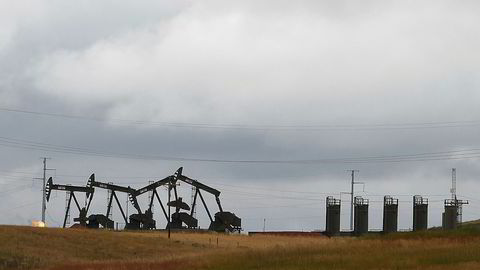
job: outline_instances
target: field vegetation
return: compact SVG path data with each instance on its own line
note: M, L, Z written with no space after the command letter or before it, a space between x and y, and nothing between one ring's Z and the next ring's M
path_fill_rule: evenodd
M455 231L432 230L415 233L399 233L387 235L370 235L358 238L341 237L337 238L330 238L315 236L264 236L228 235L212 233L190 233L174 232L170 241L165 232L137 232L76 229L38 228L11 226L0 226L0 269L196 269L369 269L480 269L480 227L475 223L471 223Z

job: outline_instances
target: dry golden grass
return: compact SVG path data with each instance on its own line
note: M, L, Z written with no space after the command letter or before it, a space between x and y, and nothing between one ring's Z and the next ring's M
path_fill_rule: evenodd
M98 230L37 228L8 226L0 226L0 269L174 269L335 269L480 269L480 232L466 230L453 233L433 232L357 238L302 237L226 235L213 233L173 233L171 241L167 239L167 234L163 232L119 232Z

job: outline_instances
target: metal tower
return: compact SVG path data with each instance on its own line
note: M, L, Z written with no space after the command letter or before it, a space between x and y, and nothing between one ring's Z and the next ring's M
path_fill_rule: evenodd
M452 197L453 200L456 200L456 168L452 168L452 186L450 190Z

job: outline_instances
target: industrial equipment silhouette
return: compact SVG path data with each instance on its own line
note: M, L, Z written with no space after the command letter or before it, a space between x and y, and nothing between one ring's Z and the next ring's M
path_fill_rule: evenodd
M161 208L167 222L166 228L171 229L194 229L198 228L198 222L194 215L198 197L199 197L207 213L210 220L209 230L220 232L241 232L241 219L231 212L224 211L219 198L221 192L198 181L188 177L182 174L184 168L180 167L175 173L160 180L149 184L142 188L136 189L98 181L95 178L95 174L91 174L86 186L59 185L54 183L51 177L46 184L46 200L50 201L50 195L52 190L59 190L68 192L69 198L67 204L63 226L65 229L67 218L70 214L70 206L72 197L79 211L79 217L73 220L78 223L73 226L84 226L90 228L98 228L100 227L114 229L114 221L109 218L114 198L125 222L125 229L136 230L144 229L142 230L156 229L156 222L153 218L153 205L156 198ZM93 214L87 217L87 214L94 194L95 188L101 188L109 191L109 196L107 206L106 214ZM178 196L177 187L178 180L191 186L195 189L191 206L184 202L182 198ZM137 212L127 217L117 196L117 192L126 193ZM214 195L218 210L213 217L203 196L202 192L206 192ZM169 198L166 205L164 205L156 188L165 186L174 192L174 201ZM142 212L139 204L137 198L141 195L150 191L148 209ZM74 193L79 192L85 193L88 203L83 207L81 207ZM171 216L169 210L167 214L166 207L175 209Z
M46 201L49 201L52 190L58 190L67 192L66 208L63 227L67 226L72 198L78 210L78 217L73 220L78 223L72 226L82 226L90 228L114 228L114 221L110 218L113 200L114 198L125 224L125 229L134 230L149 230L157 228L153 213L153 207L156 199L166 220L166 229L198 229L198 221L195 215L199 198L208 216L210 223L208 230L220 232L241 232L241 219L231 212L224 211L220 201L220 191L191 178L183 174L183 167L180 167L175 173L155 182L150 181L147 186L137 189L98 181L93 173L85 186L62 185L53 183L53 179L49 178L45 188ZM354 197L354 209L353 231L340 232L341 200L328 195L326 199L326 229L323 233L328 236L346 235L362 235L369 232L369 200L358 196ZM452 170L452 198L444 201L444 212L442 216L442 229L456 229L461 222L462 208L468 201L457 199L456 195L455 170ZM398 199L390 196L384 196L383 205L383 233L392 233L398 231ZM426 230L428 226L428 199L416 194L413 198L413 218L412 225L413 231ZM109 191L106 214L94 214L87 216L96 188L105 189ZM187 204L178 194L177 187L180 182L184 183L192 187L191 205ZM124 210L117 196L118 192L126 193L131 203L137 212L128 216ZM218 211L213 216L204 198L204 193L208 193L214 196ZM138 197L149 192L147 209L142 211L138 202ZM157 188L168 188L169 196L166 204L162 200ZM81 207L75 193L84 193L86 197L85 206ZM173 190L173 198L169 197ZM173 208L173 215L169 210Z

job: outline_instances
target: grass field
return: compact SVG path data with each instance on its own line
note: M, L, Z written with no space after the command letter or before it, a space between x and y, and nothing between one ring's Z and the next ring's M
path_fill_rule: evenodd
M418 233L401 233L384 236L369 236L357 238L346 238L263 236L226 235L211 233L173 233L170 241L164 232L121 232L97 230L41 228L6 226L0 226L0 269L227 269L401 269L480 269L480 230L477 224L470 224L459 230L448 232L437 230Z

